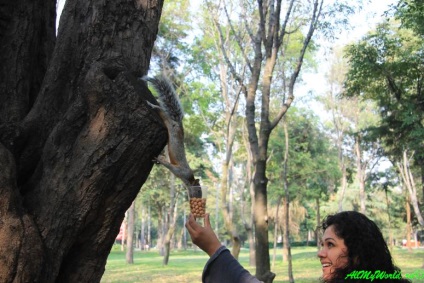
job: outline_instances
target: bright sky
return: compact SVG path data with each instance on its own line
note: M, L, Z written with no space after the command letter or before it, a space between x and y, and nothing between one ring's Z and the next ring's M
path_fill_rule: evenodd
M365 7L364 7L363 11L359 13L352 18L352 23L356 26L356 30L353 35L353 39L359 39L359 37L365 34L368 30L376 25L380 21L382 16L384 12L388 10L390 5L398 2L398 0L371 0L371 3ZM350 33L345 35L346 39L352 38L352 34Z
M398 2L398 0L371 0L369 4L362 9L363 10L351 18L351 23L353 27L353 30L342 32L335 44L337 46L342 46L358 40L375 27L382 19L384 12L388 10L390 5ZM332 54L325 54L324 49L318 55L321 62L319 65L319 69L317 73L307 72L303 73L302 75L305 85L301 86L298 85L295 95L296 98L294 104L306 104L318 114L322 119L326 119L326 111L314 101L312 100L310 106L306 98L310 97L309 92L312 91L317 95L325 93L327 86L325 82L325 73L329 67L328 62L331 58Z

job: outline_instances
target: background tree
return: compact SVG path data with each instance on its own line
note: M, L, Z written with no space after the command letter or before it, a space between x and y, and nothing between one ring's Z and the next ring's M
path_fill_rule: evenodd
M90 1L68 0L65 5L56 39L56 1L37 1L6 2L0 7L2 22L0 28L1 42L0 127L0 213L2 220L0 227L0 238L9 240L0 242L0 282L98 282L103 274L106 260L127 209L131 204L151 170L153 157L157 155L166 143L166 131L159 118L146 104L146 99L155 102L149 91L137 78L147 74L152 48L157 32L163 1L155 0L139 2L117 1Z
M393 8L395 12L395 17L400 20L404 28L411 29L418 35L424 35L424 7L420 0L400 0Z
M228 58L224 50L224 55L230 71L242 90L246 98L246 106L245 111L247 128L249 135L249 147L251 152L254 169L253 183L255 200L254 205L255 244L256 256L256 276L265 282L272 282L275 275L270 270L270 261L268 247L267 202L267 189L266 166L268 142L271 132L289 108L293 98L293 91L295 83L300 71L305 53L317 24L323 4L316 0L310 7L304 7L300 4L294 9L295 1L290 1L288 6L282 8L282 1L276 1L266 2L258 1L256 5L244 3L237 24L245 25L247 29L241 32L250 36L248 44L240 39L240 33L233 28L231 32L240 49L240 54L245 60L249 75L244 79L235 66ZM306 21L309 25L306 35L300 49L300 54L297 58L297 64L294 68L291 77L288 94L281 109L275 118L269 119L269 108L272 78L279 54L284 50L284 43L291 29L298 29L302 22L295 22L292 27L290 20L297 11L302 16L302 8L307 10L312 9ZM256 122L256 102L260 95L260 121L259 130ZM224 7L224 17L226 17L230 27L235 26ZM221 34L223 33L218 20L216 22ZM247 18L254 20L250 23L245 22ZM284 18L282 10L287 9ZM261 75L263 80L261 84L259 83Z
M282 127L277 127L270 141L270 148L273 148L268 165L270 185L270 199L278 199L277 206L280 200L283 200L282 222L281 227L284 227L283 253L283 259L288 260L288 266L289 280L294 281L290 263L290 241L293 239L288 235L296 230L298 232L300 224L305 218L292 218L290 215L292 201L308 203L309 206L313 205L323 199L328 199L328 195L332 192L340 175L337 165L337 154L325 132L319 127L317 117L310 111L300 108L292 107L289 114L284 118L287 122L287 129L285 130L284 121ZM290 228L295 222L298 225L296 229ZM313 208L317 213L320 209L319 206ZM313 225L313 231L318 226Z
M379 141L369 137L369 134L367 128L378 123L378 119L373 111L376 107L369 101L360 101L356 97L351 105L353 105L355 112L352 122L354 132L351 134L355 142L353 150L356 160L356 177L359 188L359 194L360 212L367 215L366 206L367 199L366 188L367 182L381 159L381 148L379 144Z
M127 242L126 259L126 260L128 264L133 264L134 262L134 255L133 257L134 252L135 236L134 238L135 228L135 202L134 200L127 212L128 216Z
M174 235L176 229L176 225L178 208L178 192L176 188L175 180L175 176L173 174L171 177L171 184L169 192L170 192L170 198L169 196L170 201L168 210L166 211L164 227L164 244L165 250L163 262L163 265L167 265L169 261L170 254L171 248L171 241Z
M208 121L209 129L208 138L213 141L216 158L221 160L220 176L219 180L221 208L221 212L223 217L225 228L231 241L232 254L237 260L241 246L240 231L238 231L236 223L232 222L236 207L232 203L234 192L237 189L235 179L235 172L234 168L237 167L233 157L233 152L239 128L242 123L238 109L242 90L237 85L228 70L226 59L235 62L240 59L237 55L238 49L236 43L232 41L230 36L231 30L228 26L219 30L216 25L216 20L219 16L218 11L212 1L206 1L206 5L202 10L203 17L200 22L201 28L203 32L196 40L194 48L194 55L198 62L203 62L206 55L209 64L200 64L200 72L210 80L212 85L216 81L221 82L213 88L215 88L212 93L215 97L209 101L208 111L215 113L214 119ZM228 3L226 9L231 12L234 7L231 6L232 3ZM222 53L225 49L226 54ZM220 97L215 96L219 94Z
M338 154L338 166L341 173L338 190L338 210L339 212L343 211L343 203L348 186L351 182L353 155L349 149L353 149L353 142L349 134L351 131L351 125L349 117L352 117L352 102L340 96L344 90L343 84L345 79L345 74L347 70L347 63L343 56L342 49L339 47L334 48L328 73L326 75L328 89L325 94L318 99L324 104L324 109L328 110L330 114L330 118L327 126L330 133L337 148Z
M286 119L283 119L283 127L285 139L285 146L283 164L282 181L284 189L283 206L284 211L283 232L283 243L284 249L288 264L288 272L289 282L292 283L294 282L293 270L291 249L290 240L290 231L289 227L290 213L290 197L288 176L289 166L288 168L289 160L289 145L290 147L289 141L288 128Z
M253 166L253 175L251 180L254 192L253 209L256 243L256 277L266 282L271 282L274 276L270 270L269 264L267 210L267 189L266 164L268 157L268 145L270 134L289 108L294 98L294 88L299 76L307 49L310 44L313 35L318 26L323 27L332 26L329 21L324 20L323 1L291 1L285 2L278 0L274 1L258 1L254 3L244 3L230 15L227 9L229 1L219 2L216 7L222 13L215 20L221 35L225 34L223 26L230 27L231 40L237 43L239 56L244 61L243 68L228 59L227 52L223 48L223 53L227 63L229 72L242 90L245 97L245 112L248 137L249 149ZM273 93L272 89L283 82L278 80L281 73L278 74L279 64L282 60L286 62L284 73L287 78L287 85L282 88L282 97L277 114L271 117L270 112L270 104ZM326 15L333 20L336 12L352 11L351 7L341 2L334 6L326 6ZM296 56L285 59L288 43L292 40L297 43L297 49ZM302 37L291 37L297 31L302 31ZM249 41L243 40L247 36Z
M386 22L379 25L376 30L365 37L358 43L350 46L347 51L350 62L350 68L347 75L346 96L358 96L364 99L371 99L377 103L381 120L379 126L371 128L375 136L381 138L387 154L394 164L403 160L405 151L410 153L413 158L413 163L409 163L415 176L415 179L419 180L419 186L424 189L424 154L423 139L424 127L423 122L424 104L422 100L423 65L424 59L421 50L423 43L422 37L416 35L410 30L406 30L398 27L392 22ZM421 220L418 199L417 195L410 195L416 217Z

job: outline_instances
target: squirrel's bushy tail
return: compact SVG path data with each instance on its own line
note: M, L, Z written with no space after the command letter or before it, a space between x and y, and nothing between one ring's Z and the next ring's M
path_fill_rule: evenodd
M159 102L162 110L166 112L173 121L181 122L183 118L184 114L182 110L182 107L180 103L179 98L170 80L166 76L162 75L158 75L154 77L148 77L146 76L142 79L151 83L153 88L155 89L159 96Z

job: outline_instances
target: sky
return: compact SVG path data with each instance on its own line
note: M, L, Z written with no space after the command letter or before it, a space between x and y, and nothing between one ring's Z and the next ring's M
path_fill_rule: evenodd
M365 6L362 11L352 17L352 23L355 27L354 32L349 32L343 35L340 40L346 41L355 40L359 39L363 35L380 21L384 12L389 9L390 5L399 1L397 0L371 0L371 3Z
M303 72L302 76L304 83L303 85L299 85L296 89L294 105L305 106L312 109L320 117L322 121L328 119L327 115L327 111L324 110L321 105L317 105L316 101L310 100L310 93L313 92L317 96L325 93L327 89L327 85L325 82L325 74L329 67L329 61L332 57L332 53L328 53L328 49L323 48L318 52L319 68L317 72ZM395 3L399 0L371 0L369 4L363 7L361 11L351 17L352 30L341 32L339 35L339 39L331 46L342 46L360 40L366 33L374 28L378 23L382 21L384 12L388 10L390 5Z

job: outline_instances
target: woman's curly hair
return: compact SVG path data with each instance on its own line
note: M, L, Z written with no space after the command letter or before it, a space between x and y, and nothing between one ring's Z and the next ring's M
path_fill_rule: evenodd
M356 279L345 279L347 275L354 271L383 271L389 274L400 273L400 269L394 265L393 260L387 245L380 230L376 224L361 213L353 211L347 211L327 216L321 225L324 232L329 226L333 225L333 229L336 235L343 240L348 250L348 263L346 267L340 269L336 269L331 282L370 282L369 279L360 280ZM383 282L411 282L408 280L388 279Z

